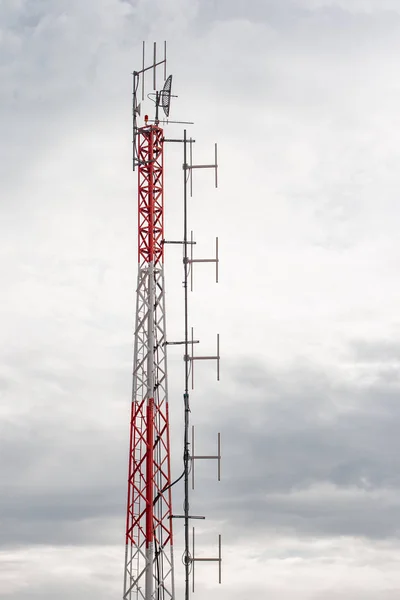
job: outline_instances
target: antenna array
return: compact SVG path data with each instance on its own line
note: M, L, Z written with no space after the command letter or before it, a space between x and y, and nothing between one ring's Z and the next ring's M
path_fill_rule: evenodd
M184 229L183 234L184 240L184 276L185 314L184 318L185 326L185 380L184 403L185 412L184 419L185 434L184 465L185 479L184 483L185 489L184 511L185 527L185 550L184 555L185 577L185 600L189 599L189 577L192 572L192 588L194 592L194 568L197 561L219 562L219 581L221 582L221 540L219 536L219 552L218 557L199 558L195 554L195 528L192 529L192 552L190 552L189 541L189 525L191 517L189 502L189 473L192 468L192 487L194 487L194 464L197 459L213 459L213 456L196 456L194 452L194 429L192 429L192 442L190 450L189 432L191 408L189 398L189 383L191 378L191 386L194 390L194 365L196 360L216 360L217 368L217 380L219 380L220 369L219 334L217 334L217 355L211 355L194 356L194 343L193 328L191 328L191 339L189 339L188 310L188 290L189 276L191 283L191 289L193 289L193 270L195 262L216 262L216 279L218 283L218 267L219 263L218 250L218 240L216 244L216 259L194 259L193 254L193 231L188 241L188 184L190 180L190 196L193 192L192 181L192 174L194 169L215 169L215 188L218 184L217 173L218 166L217 159L217 145L215 145L215 162L211 164L193 164L192 138L188 139L186 130L184 130L183 142L184 146L184 159L183 163L184 179L183 185L184 189ZM220 448L220 434L218 434L218 454L219 476L221 455ZM188 149L189 147L190 162L188 162ZM189 355L189 345L192 351Z
M137 148L136 143L138 131L137 123L137 119L141 114L141 103L145 98L145 76L147 72L152 71L152 88L155 93L157 85L157 68L163 66L163 78L166 84L169 79L169 93L161 92L161 98L168 97L168 107L167 112L164 111L167 117L169 113L169 105L171 94L171 90L172 76L170 76L166 82L167 46L166 41L164 41L164 56L162 60L157 60L157 46L155 41L153 47L153 61L151 65L145 67L145 43L143 40L142 51L142 69L138 71L133 71L133 170L135 171L139 161L137 154ZM141 87L141 102L138 101L139 87Z

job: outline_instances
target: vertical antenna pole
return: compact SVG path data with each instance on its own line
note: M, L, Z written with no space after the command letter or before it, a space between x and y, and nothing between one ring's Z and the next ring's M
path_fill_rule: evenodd
M188 268L189 264L188 253L187 221L187 134L186 129L184 131L184 162L183 166L184 184L184 229L183 233L184 249L184 308L185 316L184 320L185 326L185 381L184 404L184 528L185 546L184 555L185 577L185 600L189 600L189 582L191 562L190 558L189 537L189 474L190 462L189 439L189 417L190 413L189 396L189 343L188 320Z
M191 463L192 481L192 490L194 490L195 484L195 462L194 458L195 454L195 428L193 424L192 426L192 436L191 441L192 459Z
M192 168L193 162L192 160L193 156L193 150L192 145L193 147L193 141L191 137L190 140L189 152L190 156L190 170L189 174L190 180L190 197L194 196L193 195L193 183L192 176L193 172Z
M136 153L136 140L137 118L136 114L137 108L137 87L139 83L138 75L134 72L132 76L132 114L133 118L132 125L132 159L133 171L135 171Z
M156 52L156 42L154 42L154 53L153 60L154 58L153 66L154 64L153 71L153 89L156 90Z
M193 231L191 231L191 241L190 260L190 270L191 288L191 292L193 292L193 250Z
M144 101L144 95L145 83L144 79L145 75L144 71L145 69L145 43L143 40L142 53L142 96L142 101Z
M218 332L217 337L217 381L221 380L220 379L220 337Z
M194 335L193 326L191 329L191 376L192 386L192 390L194 390L194 359L193 361L194 355Z
M218 237L216 237L216 283L218 283L219 279L219 252Z
M166 53L167 43L165 39L164 44L164 81L166 78Z
M218 433L218 442L217 446L218 458L218 481L221 481L221 435L219 431Z
M222 582L222 545L221 534L219 534L219 575L219 584L223 583Z
M193 526L192 531L192 560L195 556L195 529ZM192 569L192 591L194 594L195 588L195 561L193 560Z
M215 143L215 188L219 187L218 186L218 176L217 172L218 170L217 153L217 143Z

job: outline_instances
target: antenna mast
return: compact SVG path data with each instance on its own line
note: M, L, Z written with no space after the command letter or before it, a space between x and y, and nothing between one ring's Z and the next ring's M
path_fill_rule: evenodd
M219 536L218 557L196 557L195 552L195 527L190 532L190 520L195 519L202 519L206 517L190 515L190 506L189 475L192 470L192 489L194 489L194 468L196 459L218 459L218 480L220 480L221 448L220 439L220 433L218 433L218 451L216 456L196 456L194 452L194 426L192 426L192 439L189 438L191 406L189 388L194 389L194 366L196 360L215 360L217 367L217 378L219 382L220 368L219 335L217 333L217 350L216 355L204 356L194 356L194 347L193 328L191 328L191 336L189 340L189 304L188 300L189 284L189 277L191 290L193 292L193 263L216 263L216 280L218 284L218 268L219 264L218 247L218 238L216 238L216 254L215 259L193 259L193 231L188 239L188 189L190 181L190 196L192 196L192 175L194 169L215 169L215 187L217 187L217 147L215 143L215 162L211 164L193 164L192 157L192 145L195 141L191 138L187 139L187 131L184 130L183 172L184 171L183 191L184 215L183 221L184 267L184 293L185 355L184 424L184 516L185 548L183 560L185 568L185 600L190 600L190 575L192 575L192 592L195 588L195 563L199 561L208 562L218 562L219 568L219 583L221 583L221 536ZM190 546L190 533L192 537L192 546Z
M190 529L190 520L205 517L191 515L189 504L189 476L192 471L192 486L194 490L194 464L197 459L218 459L218 481L220 476L221 447L219 433L217 455L203 456L194 454L194 426L190 442L190 418L189 387L194 388L194 365L196 360L216 360L218 381L220 359L218 334L216 354L211 356L194 356L193 327L189 338L188 288L193 289L193 267L196 262L215 262L218 281L218 238L216 238L216 259L194 259L193 254L193 232L188 236L188 190L192 194L192 174L194 169L215 169L215 187L217 187L217 145L214 164L194 165L192 159L193 139L187 137L186 128L182 139L166 139L160 124L160 106L167 120L162 123L190 123L179 121L168 121L171 100L172 76L166 77L166 45L164 41L164 59L157 61L157 48L154 42L153 59L149 66L145 66L145 44L143 43L142 70L133 72L133 170L138 172L138 269L129 455L124 582L123 600L175 600L172 518L184 518L184 534L185 600L189 600L191 575L194 592L194 568L196 561L213 561L219 564L219 582L221 582L221 536L218 545L218 557L195 557L195 531ZM175 481L171 480L169 419L167 373L167 345L184 345L184 436L183 473ZM164 240L164 170L163 159L165 142L183 142L183 240L171 241ZM167 342L165 323L164 246L168 243L183 245L184 286L184 341ZM145 95L145 74L152 70L154 91L147 96L155 98L155 119L144 116L144 125L138 126L142 106L138 99L140 87L142 102ZM182 479L184 480L184 515L173 515L171 488ZM156 69L163 66L163 89L157 92Z

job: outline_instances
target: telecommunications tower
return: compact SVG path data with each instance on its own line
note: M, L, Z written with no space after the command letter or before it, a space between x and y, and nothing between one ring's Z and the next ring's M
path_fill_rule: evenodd
M184 540L183 561L185 572L184 598L188 600L190 588L189 581L191 575L193 591L195 561L216 561L219 566L219 581L221 581L221 536L217 558L197 557L194 552L194 528L190 530L190 520L205 517L191 515L189 509L189 479L191 474L194 488L194 464L196 459L217 459L219 480L221 454L219 433L216 456L194 455L194 426L189 440L190 415L189 394L190 381L194 385L194 361L207 359L216 360L219 380L219 335L216 355L200 356L194 353L194 345L198 343L189 333L188 312L188 282L193 282L193 265L197 262L215 262L218 282L218 239L216 239L216 257L211 259L194 259L193 254L193 234L188 235L187 196L192 193L192 171L198 168L210 168L215 170L215 186L217 186L217 145L213 164L194 165L192 159L193 139L188 137L185 129L182 139L167 139L160 124L186 123L168 120L171 100L172 76L166 77L166 42L162 59L158 60L155 42L151 65L145 67L145 43L143 49L142 69L133 73L133 170L138 172L138 271L136 295L136 316L134 336L133 378L130 429L124 582L123 600L175 600L174 563L172 525L175 518L184 519ZM167 141L183 143L183 235L180 241L167 241L164 236L164 145ZM165 323L164 247L169 243L182 245L184 273L184 340L167 342ZM183 472L173 479L171 469L167 363L167 349L168 345L184 345L184 385L183 404L179 398L173 401L173 410L184 410ZM147 95L155 103L155 116L151 119L145 114L142 125L137 124L141 114L140 94L143 102L145 95L145 75L149 70L152 75L152 92ZM184 483L184 515L172 514L172 487L182 479ZM157 71L160 66L163 71L163 88L157 91Z

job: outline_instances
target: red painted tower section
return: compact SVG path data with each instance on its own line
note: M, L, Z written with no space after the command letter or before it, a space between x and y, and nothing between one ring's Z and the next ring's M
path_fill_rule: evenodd
M163 250L164 246L163 241L164 232L163 227L164 212L163 207L163 143L164 133L162 129L156 126L150 126L139 129L138 144L138 158L139 162L138 173L138 192L139 196L138 213L138 219L139 245L138 250L139 266L143 263L163 263L164 255Z
M163 198L163 130L156 125L148 125L138 129L138 256L139 262L138 271L130 435L124 588L123 600L165 600L174 598L170 455L167 377L163 252L164 242L163 219L164 215Z

